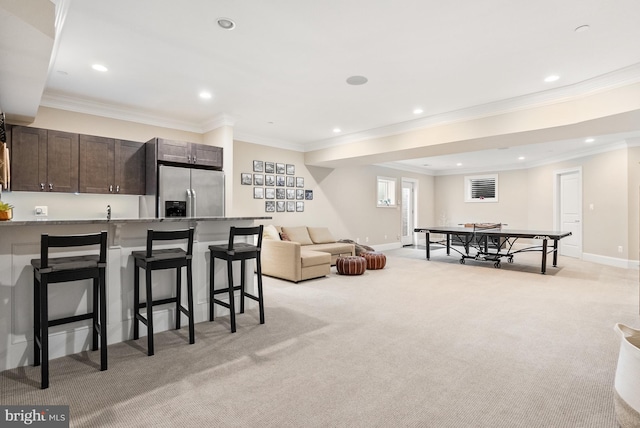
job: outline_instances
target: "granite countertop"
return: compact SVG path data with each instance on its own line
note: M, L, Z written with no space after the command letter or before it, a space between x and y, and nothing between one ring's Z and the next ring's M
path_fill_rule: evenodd
M105 219L69 219L65 220L61 219L17 220L0 221L0 227L9 226L50 225L63 225L86 224L113 224L136 223L182 222L197 222L247 220L267 220L273 218L269 216L254 216L250 217L189 217L147 218L113 218L109 220Z

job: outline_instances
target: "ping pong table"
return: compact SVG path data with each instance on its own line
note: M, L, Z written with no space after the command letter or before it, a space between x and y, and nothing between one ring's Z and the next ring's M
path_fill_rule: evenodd
M426 259L430 260L431 251L430 244L444 245L449 256L452 249L461 255L460 263L464 264L466 259L493 262L496 268L501 267L501 259L506 258L509 263L513 263L514 254L534 251L541 252L541 273L545 275L547 264L547 253L553 253L553 267L557 267L558 241L563 238L570 236L572 232L528 230L515 230L503 228L501 224L474 224L470 227L439 227L415 228L414 232L426 234ZM541 243L529 244L522 248L514 249L514 245L520 239L532 239ZM432 241L431 234L445 235L444 239ZM462 250L457 249L456 245L461 246ZM548 241L552 242L551 248Z

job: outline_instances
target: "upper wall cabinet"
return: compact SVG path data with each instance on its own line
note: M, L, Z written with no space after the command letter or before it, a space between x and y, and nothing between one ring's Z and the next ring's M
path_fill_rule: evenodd
M86 135L80 135L80 161L79 184L80 192L86 193L119 194L144 194L146 190L145 185L145 144L136 142Z
M165 162L212 167L218 169L222 170L222 148L214 146L156 138L149 142L156 150L156 160L160 162Z
M78 192L79 152L79 139L77 134L28 127L14 126L12 130L11 161L11 189L17 191L77 192Z

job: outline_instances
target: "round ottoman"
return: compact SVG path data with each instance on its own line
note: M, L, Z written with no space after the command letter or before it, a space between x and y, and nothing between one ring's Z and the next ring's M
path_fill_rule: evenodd
M386 264L386 257L383 253L377 252L365 252L360 255L365 258L366 262L366 268L369 270L383 269Z
M363 274L366 269L367 262L366 262L365 258L358 256L346 256L344 257L338 257L336 260L336 268L338 273L342 275L359 275Z

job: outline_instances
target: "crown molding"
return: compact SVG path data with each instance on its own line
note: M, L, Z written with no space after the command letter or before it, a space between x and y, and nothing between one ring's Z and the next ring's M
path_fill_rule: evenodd
M304 146L301 144L295 143L288 141L264 137L240 131L234 129L234 134L233 139L236 140L256 144L288 150L300 152L304 152Z
M236 122L235 118L229 115L223 113L218 115L211 119L205 122L201 126L203 132L208 132L219 128L225 126L229 126L233 127Z

